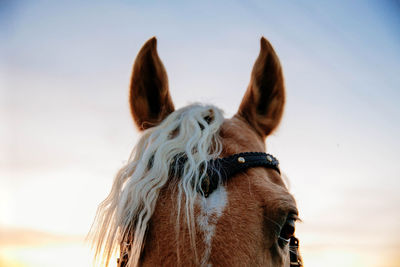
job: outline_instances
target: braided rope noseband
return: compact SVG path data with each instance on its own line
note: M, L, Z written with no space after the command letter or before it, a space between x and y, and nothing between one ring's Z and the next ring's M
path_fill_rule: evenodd
M209 161L208 166L207 175L204 179L201 187L204 195L206 198L218 187L219 183L223 183L227 182L229 178L236 174L246 170L246 169L254 167L264 167L271 168L275 170L280 173L279 167L279 162L276 158L269 154L261 152L245 152L236 154L223 158L214 159Z

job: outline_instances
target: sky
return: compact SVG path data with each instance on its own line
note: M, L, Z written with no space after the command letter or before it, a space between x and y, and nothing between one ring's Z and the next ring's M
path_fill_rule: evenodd
M158 52L168 72L171 95L177 108L196 102L212 103L222 108L227 118L235 114L248 83L252 66L259 52L259 39L263 35L272 43L281 61L285 77L287 96L286 110L279 130L267 139L267 151L277 157L290 182L290 190L296 198L303 222L297 225L296 232L301 241L302 251L306 266L361 266L393 267L400 263L400 166L398 162L400 127L400 74L400 3L396 1L168 1L2 1L0 5L0 266L56 266L90 266L91 254L83 240L91 225L97 206L109 192L114 175L127 159L138 137L129 112L128 89L133 61L142 44L154 35L158 38ZM61 264L58 259L72 254L76 255L74 263L67 256Z

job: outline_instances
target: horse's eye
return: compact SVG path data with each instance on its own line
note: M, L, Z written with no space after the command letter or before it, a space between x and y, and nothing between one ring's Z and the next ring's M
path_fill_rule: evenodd
M290 241L288 240L294 235L295 231L295 219L289 218L288 218L285 223L281 230L280 234L280 238L286 241Z

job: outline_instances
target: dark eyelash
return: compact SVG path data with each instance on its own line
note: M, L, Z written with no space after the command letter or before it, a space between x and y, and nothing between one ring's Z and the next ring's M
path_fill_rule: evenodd
M302 222L302 221L298 215L296 213L292 212L288 215L287 219L291 219L295 221L296 222Z

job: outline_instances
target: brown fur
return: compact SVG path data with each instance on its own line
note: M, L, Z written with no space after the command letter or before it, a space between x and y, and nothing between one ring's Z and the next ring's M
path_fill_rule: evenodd
M297 213L295 201L286 188L280 175L273 170L260 167L249 169L230 178L225 187L228 194L228 202L222 215L218 220L212 242L212 248L209 262L215 266L282 266L289 257L278 244L278 233L277 224L283 225L289 212ZM226 119L221 128L220 134L223 145L222 157L242 152L255 151L261 152L265 150L265 137L273 131L278 125L282 116L285 99L283 77L279 61L272 47L265 38L261 38L261 52L254 66L249 87L246 92L237 114L232 119ZM187 226L184 222L180 224L180 237L178 243L176 239L176 188L171 184L161 191L147 234L145 246L140 261L142 266L197 266L190 243ZM173 110L173 105L167 89L165 72L155 50L155 39L151 39L144 46L140 52L135 64L132 80L131 100L132 114L139 128L143 129L160 121ZM156 69L158 89L151 94L158 92L161 105L158 114L152 114L150 105L149 94L145 92L147 83L142 81L138 75L150 75L139 66L150 64L144 61L149 59ZM201 257L205 249L202 231L196 230L197 253ZM195 207L195 214L199 213L199 207Z
M168 78L164 67L159 57L156 49L157 41L155 37L154 37L146 42L138 54L133 67L130 90L130 100L131 112L134 119L139 130L143 130L156 125L162 121L169 114L174 111L174 107L168 88Z
M279 60L272 46L265 38L261 38L261 48L260 53L254 65L251 77L250 83L239 108L238 114L249 122L252 127L262 136L264 137L272 133L277 127L280 122L283 113L285 101L285 95L283 75Z

